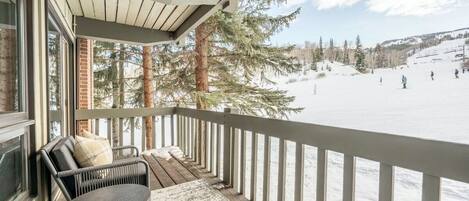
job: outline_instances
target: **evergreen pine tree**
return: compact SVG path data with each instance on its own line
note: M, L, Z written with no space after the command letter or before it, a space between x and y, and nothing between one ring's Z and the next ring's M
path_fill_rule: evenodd
M356 69L360 72L364 72L366 71L365 62L365 54L362 48L362 46L359 35L358 35L356 39L356 47L354 55L355 59L355 65Z
M204 23L204 30L198 30L206 37L194 36L189 37L186 45L182 47L171 45L162 46L157 52L155 60L158 67L158 73L165 73L165 76L155 76L162 78L161 83L171 83L172 90L168 90L166 97L180 104L186 104L203 103L207 109L213 109L219 107L230 107L238 109L241 113L273 117L284 117L291 112L297 112L302 109L288 106L295 98L288 96L285 91L274 89L268 86L273 83L272 78L278 75L285 75L301 70L301 66L295 62L295 58L285 55L292 50L294 46L278 47L273 46L268 42L272 35L287 27L300 11L298 10L284 16L272 16L266 13L273 1L267 0L250 1L246 0L241 2L239 11L232 13L219 12ZM197 52L206 51L206 63L207 79L207 90L196 90L197 83L202 80L197 75L201 69L196 71L194 66L198 66L203 58L197 58ZM208 41L201 41L202 37ZM203 49L197 45L204 45ZM197 47L198 51L194 52Z
M331 38L329 43L328 58L331 62L335 61L334 47L334 43L332 38Z
M321 61L324 60L324 53L323 44L322 37L320 37L319 44L319 57Z
M348 65L350 62L348 44L347 40L344 41L343 56L343 63Z
M384 50L380 44L377 44L374 50L374 53L376 57L375 60L376 68L382 68L386 67L386 56L384 52Z

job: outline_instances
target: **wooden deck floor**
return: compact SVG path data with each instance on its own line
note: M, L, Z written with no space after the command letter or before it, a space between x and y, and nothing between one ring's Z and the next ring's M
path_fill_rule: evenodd
M151 169L150 180L150 186L151 190L159 189L168 187L200 179L204 179L212 185L217 187L216 189L220 191L224 196L230 200L243 201L248 201L243 195L236 193L234 189L227 187L216 177L192 160L178 157L170 153L164 155L166 157L160 157L158 153L152 153L150 154L142 154L142 156L148 163Z

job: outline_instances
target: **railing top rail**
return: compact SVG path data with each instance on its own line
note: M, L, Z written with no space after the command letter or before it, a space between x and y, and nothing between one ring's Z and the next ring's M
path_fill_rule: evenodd
M469 183L469 145L403 136L335 127L273 119L219 112L208 111L184 108L159 108L155 109L143 108L137 109L110 109L76 110L76 120L80 120L104 118L123 118L166 115L176 114L221 124L227 124L232 127L260 133L303 144L355 156L380 162L393 166L397 166L410 169L434 176L447 178L467 183Z
M380 162L390 165L411 169L431 175L469 183L469 145L411 137L366 131L342 128L274 119L234 114L229 114L221 112L199 111L194 109L180 108L176 108L176 113L204 120L222 123L226 122L232 127L256 132L316 147L334 151Z
M86 109L76 110L75 115L76 120L98 119L107 118L127 118L136 117L155 116L168 115L175 114L175 107L169 107L167 108L130 108L128 109L124 108L102 109Z

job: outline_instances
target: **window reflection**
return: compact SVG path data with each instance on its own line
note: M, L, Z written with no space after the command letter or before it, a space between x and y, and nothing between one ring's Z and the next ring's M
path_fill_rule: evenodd
M18 85L18 75L19 69L17 51L18 42L17 41L16 5L16 1L0 1L0 87L0 114L3 113L14 112L19 110Z

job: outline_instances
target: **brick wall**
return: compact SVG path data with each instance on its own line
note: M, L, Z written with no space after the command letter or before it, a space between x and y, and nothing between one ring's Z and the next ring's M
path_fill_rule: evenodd
M78 51L78 57L77 55L78 63L77 67L78 69L78 79L77 88L78 86L77 92L78 94L77 99L78 109L92 109L92 95L93 81L91 68L92 60L92 51L93 53L92 44L92 40L80 38L77 39ZM78 131L86 130L91 131L91 120L86 120L78 122Z

